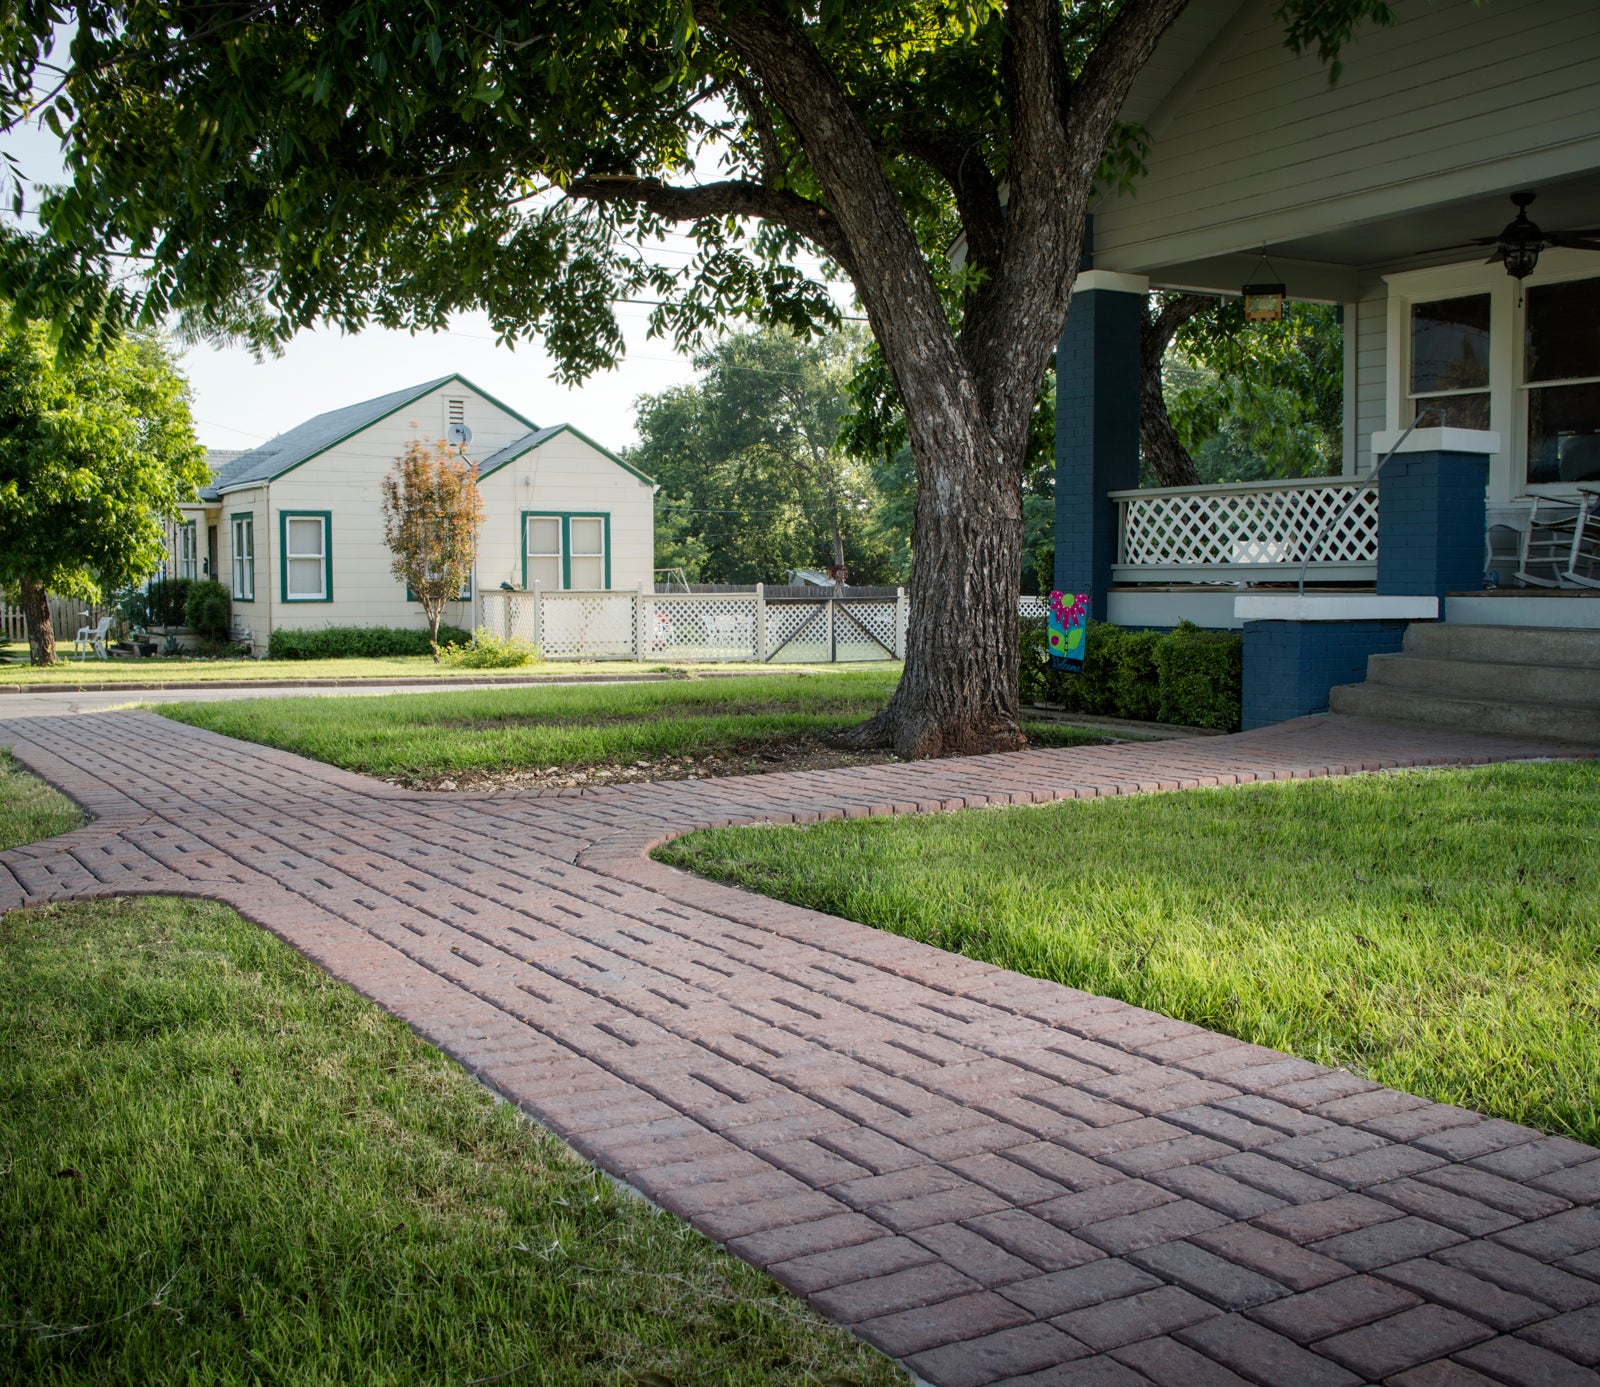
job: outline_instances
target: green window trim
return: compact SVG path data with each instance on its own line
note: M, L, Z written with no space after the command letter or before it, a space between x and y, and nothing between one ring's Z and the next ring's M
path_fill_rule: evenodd
M280 511L280 566L281 600L285 603L332 603L333 599L331 524L331 511L297 510ZM290 596L288 580L289 572L288 533L290 520L309 518L321 519L323 527L324 594L318 597Z
M178 521L176 528L177 546L174 565L179 579L193 581L200 579L200 566L196 520Z
M456 597L447 599L447 601L459 603L473 600L473 577L469 576L464 585L462 590ZM419 604L421 600L407 583L405 586L406 598L407 603Z
M575 519L600 519L603 523L603 577L605 590L610 590L612 573L611 516L610 512L561 512L528 510L521 513L522 588L528 588L528 521L533 518L560 520L561 548L562 591L571 589L571 521Z
M255 559L253 527L253 511L238 511L229 514L230 554L230 564L232 572L232 601L239 603L251 603L255 602ZM239 524L242 520L249 523L251 538L249 568L249 595L242 595L237 591L239 572L239 548L238 544Z

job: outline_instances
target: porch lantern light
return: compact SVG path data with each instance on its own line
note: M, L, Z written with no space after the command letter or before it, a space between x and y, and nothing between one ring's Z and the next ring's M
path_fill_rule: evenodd
M1283 320L1286 287L1284 283L1266 279L1256 280L1264 267L1270 276L1273 271L1263 245L1261 257L1251 273L1251 281L1241 288L1245 322L1276 322Z
M1271 322L1282 321L1287 287L1282 283L1252 283L1243 286L1242 291L1245 321L1250 322Z

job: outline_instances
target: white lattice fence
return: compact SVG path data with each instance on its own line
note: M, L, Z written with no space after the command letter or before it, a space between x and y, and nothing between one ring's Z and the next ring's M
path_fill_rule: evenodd
M702 661L749 661L756 657L759 599L756 594L646 594L642 597L646 611L647 656L651 659Z
M624 659L670 661L850 662L893 658L904 646L907 608L903 598L892 600L862 598L766 601L764 593L654 593L641 590L604 592L480 591L477 623L498 635L522 637L539 645L546 659Z
M541 651L545 659L624 659L636 657L636 593L602 591L545 593L540 595Z
M1311 572L1357 573L1375 568L1378 544L1378 491L1374 483L1341 479L1317 479L1306 481L1111 492L1120 509L1120 578L1158 580L1184 571L1209 570L1222 574L1250 577L1252 569L1309 562Z

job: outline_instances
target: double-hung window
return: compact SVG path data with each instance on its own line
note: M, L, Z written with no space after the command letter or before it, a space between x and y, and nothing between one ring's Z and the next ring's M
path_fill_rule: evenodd
M331 517L327 512L283 512L281 532L283 595L284 602L326 602L332 600Z
M1424 424L1475 430L1490 429L1490 340L1491 294L1483 293L1410 304L1409 412L1403 422L1407 423L1424 409L1435 411Z
M253 536L253 516L248 513L233 516L231 524L232 594L235 601L254 601L254 590L255 562Z
M1526 429L1526 481L1530 484L1564 484L1600 480L1600 277L1563 282L1539 284L1527 289L1524 313L1522 386Z
M602 590L610 587L609 515L598 513L524 513L524 586L530 588L536 583L546 590Z
M198 577L198 559L196 525L193 521L180 523L177 528L177 576L181 579L193 580Z

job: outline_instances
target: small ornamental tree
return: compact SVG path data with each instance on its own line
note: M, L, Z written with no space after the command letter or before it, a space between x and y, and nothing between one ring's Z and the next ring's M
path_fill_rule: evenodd
M482 502L477 486L477 467L441 441L429 443L414 438L381 483L385 542L393 554L392 571L422 605L427 616L434 659L438 661L438 632L445 605L457 599L471 580L476 551L477 530L482 518Z

